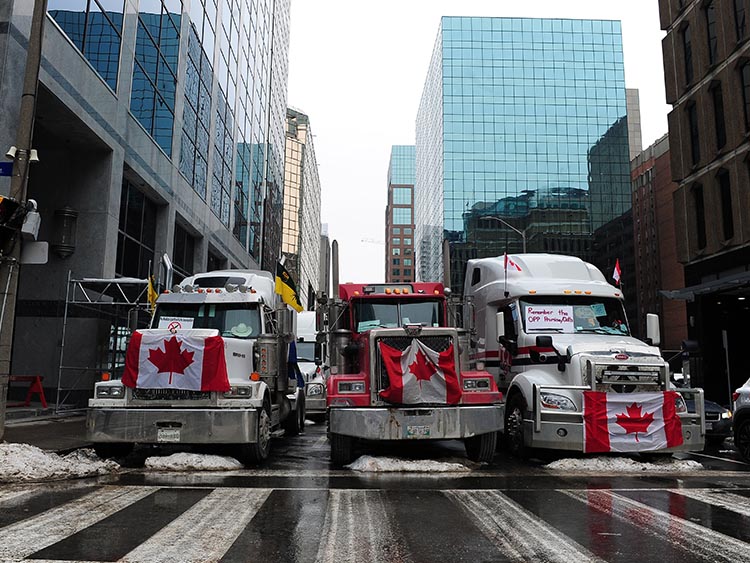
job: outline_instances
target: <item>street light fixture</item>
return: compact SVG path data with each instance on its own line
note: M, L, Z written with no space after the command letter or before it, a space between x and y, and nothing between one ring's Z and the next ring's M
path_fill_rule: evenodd
M520 230L501 218L500 217L488 215L489 216L482 216L481 219L492 219L497 221L501 223L515 232L521 236L522 240L523 253L525 254L527 249L526 242L526 232L528 227L522 230Z

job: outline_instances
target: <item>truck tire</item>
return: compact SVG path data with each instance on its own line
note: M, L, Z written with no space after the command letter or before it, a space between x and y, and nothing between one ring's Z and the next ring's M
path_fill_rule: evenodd
M259 409L258 424L258 432L255 443L243 444L239 445L239 452L238 459L244 464L260 464L268 458L270 452L271 432L271 420L267 408Z
M467 456L471 461L478 462L484 462L489 463L493 460L496 448L497 438L497 432L491 432L464 439L464 442Z
M504 435L506 446L511 454L522 459L526 459L529 455L529 448L526 447L524 441L524 431L523 418L527 410L526 401L520 393L515 393L510 399L506 408L504 428Z
M301 433L304 429L304 423L306 415L305 402L304 396L301 393L296 402L296 408L294 412L290 412L286 419L284 421L282 425L287 436L295 436Z
M132 452L134 448L134 443L96 443L92 445L97 456L102 459L119 458L124 458Z
M736 448L738 449L740 454L746 461L750 461L750 417L746 417L737 424L734 433L734 440Z
M331 461L334 466L342 466L351 463L354 459L354 450L355 442L353 437L335 433L330 433L331 449Z

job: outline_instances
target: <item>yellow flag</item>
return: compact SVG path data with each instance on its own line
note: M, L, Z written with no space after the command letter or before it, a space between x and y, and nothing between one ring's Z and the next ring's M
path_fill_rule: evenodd
M289 305L298 312L302 311L303 307L299 299L296 286L289 273L281 263L277 263L277 266L275 282L275 292L281 296L283 302Z
M152 314L155 309L156 302L158 295L155 289L154 285L154 279L152 274L148 280L147 297Z

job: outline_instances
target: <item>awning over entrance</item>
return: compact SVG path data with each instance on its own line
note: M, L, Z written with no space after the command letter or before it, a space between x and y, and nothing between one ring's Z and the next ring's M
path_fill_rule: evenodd
M746 288L750 291L750 271L736 273L723 275L717 279L675 290L659 290L664 297L671 299L680 299L690 301L694 301L696 296L717 293L727 293Z

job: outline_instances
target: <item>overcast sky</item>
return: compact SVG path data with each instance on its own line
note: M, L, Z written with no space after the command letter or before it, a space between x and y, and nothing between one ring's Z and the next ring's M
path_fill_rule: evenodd
M339 241L341 281L372 282L384 281L384 234L388 163L392 144L415 144L415 119L441 16L478 16L610 19L622 21L626 87L639 89L644 149L667 132L667 114L670 108L665 102L661 41L665 34L660 30L657 0L531 0L516 2L505 0L291 0L291 15L288 105L306 113L310 119L322 190L322 221L328 224L330 238Z

